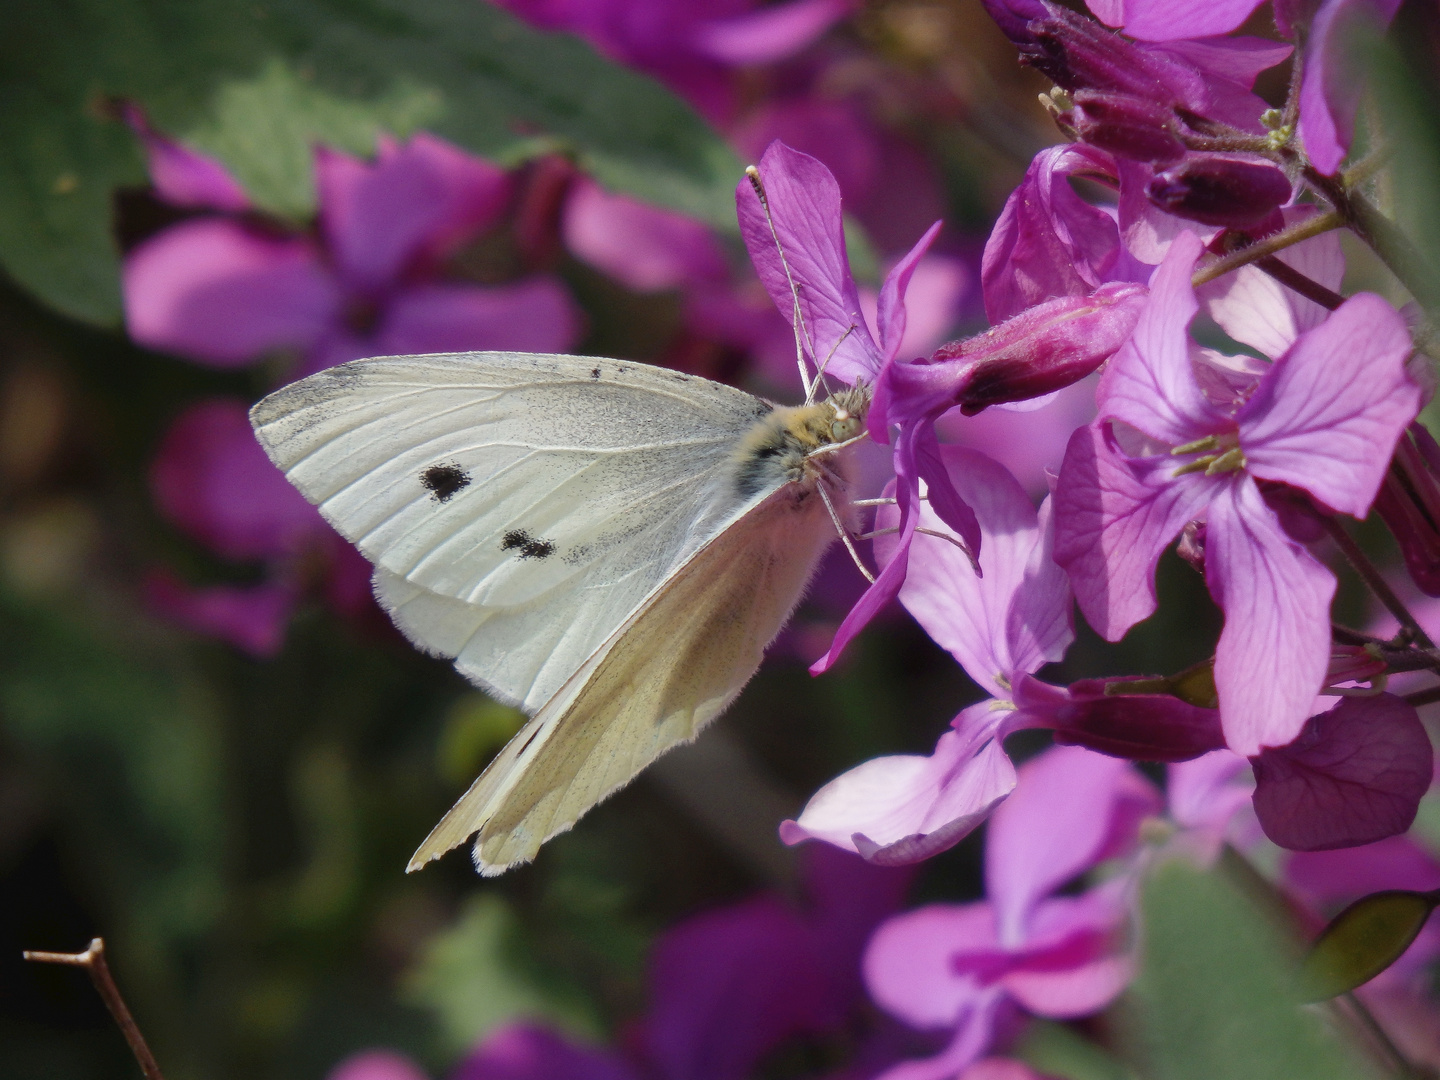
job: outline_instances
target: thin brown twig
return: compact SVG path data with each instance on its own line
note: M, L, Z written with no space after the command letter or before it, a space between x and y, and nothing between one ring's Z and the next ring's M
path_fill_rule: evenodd
M1345 218L1338 212L1330 211L1311 216L1306 219L1197 269L1192 276L1192 285L1197 287L1242 267L1278 252L1303 241L1345 225Z
M146 1080L164 1080L163 1075L110 973L106 959L103 939L95 937L84 952L74 954L25 950L22 957L28 961L86 968L97 991L106 1005L125 1038Z
M1414 707L1418 707L1440 701L1440 685L1426 689L1403 695L1403 700Z
M1309 277L1273 255L1256 260L1255 266L1293 291L1329 310L1333 311L1344 303L1345 297Z
M1325 517L1324 521L1327 532L1353 567L1380 601L1410 635L1411 639L1425 649L1434 649L1435 645L1403 602L1339 521L1332 517Z

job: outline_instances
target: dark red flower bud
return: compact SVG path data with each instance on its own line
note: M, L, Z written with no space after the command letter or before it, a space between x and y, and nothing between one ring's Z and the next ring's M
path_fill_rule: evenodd
M1413 581L1428 596L1440 596L1440 478L1440 448L1424 427L1415 422L1398 442L1392 463L1373 506L1394 535Z
M1162 105L1172 104L1176 96L1170 82L1174 74L1174 63L1119 36L1098 22L1051 3L1045 3L1046 16L1029 21L1025 38L1017 39L1011 35L1021 54L1021 62L1036 68L1064 89L1072 92L1087 89L1126 94Z
M1063 690L1024 676L1015 685L1014 702L1032 720L1051 728L1056 743L1079 745L1108 755L1144 761L1179 762L1226 746L1217 709L1197 706L1160 689L1173 681L1164 679L1086 679L1072 684Z
M1263 221L1291 198L1292 186L1284 172L1268 162L1234 155L1210 154L1193 154L1153 178L1147 189L1149 199L1166 212L1209 225L1243 227L1255 225Z
M870 425L888 425L937 416L956 405L970 416L991 405L1026 400L1059 390L1093 372L1131 336L1147 291L1144 286L1120 281L1104 285L1088 296L1065 296L1041 303L976 336L945 344L929 359L888 364L878 380L870 412Z
M1173 110L1149 100L1130 95L1081 90L1073 94L1074 108L1070 114L1070 123L1080 140L1123 158L1162 165L1177 161L1185 155L1186 148L1175 133L1175 118Z

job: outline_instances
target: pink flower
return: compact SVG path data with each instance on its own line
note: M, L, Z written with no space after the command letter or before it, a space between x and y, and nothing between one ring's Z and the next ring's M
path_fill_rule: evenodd
M200 633L225 640L261 659L277 655L296 604L317 584L334 609L352 615L370 605L369 564L343 541L265 456L251 432L246 403L237 399L211 399L192 406L179 415L162 440L150 470L151 494L161 514L182 531L224 559L263 565L266 579L255 585L188 587L168 571L153 571L147 582L148 600L159 613Z
M868 988L879 1006L916 1029L953 1031L951 1043L934 1058L901 1064L883 1074L886 1080L929 1080L955 1076L986 1053L1005 1009L1017 1006L1040 1017L1081 1017L1106 1006L1126 986L1132 970L1123 935L1129 911L1124 877L1076 896L1054 897L1053 892L1101 861L1126 853L1134 844L1140 820L1160 810L1160 795L1127 763L1074 748L1054 748L1022 766L1016 793L993 815L984 856L987 900L965 905L933 905L898 915L881 925L872 938L863 963Z
M373 165L321 147L315 154L320 206L320 237L279 232L235 217L201 217L179 223L146 240L127 256L123 276L127 321L132 337L148 347L174 352L220 368L245 365L274 350L291 349L305 353L302 373L364 356L469 349L564 350L578 334L579 316L561 284L543 275L507 285L485 287L439 281L440 266L460 246L497 221L509 200L510 180L501 169L432 136L420 133L404 144L384 139ZM160 174L161 195L178 187Z
M1050 557L1049 502L1037 513L1023 489L1005 469L978 452L946 446L938 452L958 495L974 508L981 532L983 577L977 576L959 548L933 535L916 534L909 555L910 569L899 591L899 599L936 642L949 650L976 682L1003 700L1018 677L1062 656L1073 635L1070 623L1071 596L1066 578ZM986 701L961 712L930 755L895 755L869 760L830 782L812 797L798 819L781 824L781 837L789 844L818 838L883 864L916 862L956 844L1015 788L1015 772L1001 744L1018 715L1008 701ZM877 557L888 567L900 556L895 538L877 540ZM945 526L928 503L922 504L917 522L927 530L942 531ZM877 516L877 527L893 525L899 513L893 511Z
M1216 653L1215 676L1226 739L1233 750L1251 757L1265 746L1283 746L1299 735L1330 662L1329 603L1335 587L1334 575L1284 532L1255 482L1263 480L1292 485L1336 511L1363 518L1373 500L1397 438L1419 408L1420 390L1404 371L1411 343L1402 318L1378 296L1354 296L1316 327L1303 332L1248 391L1248 400L1219 405L1204 396L1185 331L1198 306L1189 279L1201 246L1194 234L1181 234L1151 282L1151 296L1131 342L1120 351L1101 380L1099 421L1073 435L1062 469L1056 504L1056 559L1068 570L1084 615L1101 634L1114 641L1155 609L1153 570L1160 553L1191 518L1206 517L1205 563L1208 584L1227 617Z
M743 65L774 63L803 49L851 11L855 0L793 0L757 9L755 0L499 0L500 4L538 27L579 34L605 55L660 79L716 123L726 121L733 110L735 89L732 69Z

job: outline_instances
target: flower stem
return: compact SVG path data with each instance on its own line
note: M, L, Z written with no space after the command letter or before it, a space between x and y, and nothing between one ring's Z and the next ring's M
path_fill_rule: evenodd
M1418 707L1440 701L1440 686L1437 686L1403 695L1403 700L1414 707Z
M108 1008L125 1038L146 1080L164 1080L160 1069L110 973L106 959L103 939L96 937L84 952L72 954L37 951L23 951L23 958L29 961L79 967L86 969L97 991Z
M1319 173L1312 165L1304 169L1305 180L1329 201L1344 221L1381 259L1416 300L1432 317L1440 312L1440 288L1433 268L1396 223L1386 216L1361 192L1346 185L1342 180Z
M1340 227L1347 222L1338 211L1328 211L1308 218L1199 268L1192 276L1192 284L1197 287L1244 266L1258 261L1303 241Z
M1369 588L1406 631L1414 642L1427 649L1434 649L1435 645L1403 602L1339 521L1333 517L1326 517L1324 521L1327 532Z
M1339 307L1346 298L1295 269L1272 254L1256 260L1255 265L1267 274L1295 292L1332 311Z

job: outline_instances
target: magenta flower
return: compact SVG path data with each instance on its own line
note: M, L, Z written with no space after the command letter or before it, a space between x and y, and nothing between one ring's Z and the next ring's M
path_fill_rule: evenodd
M1335 587L1334 575L1284 532L1256 483L1257 479L1292 485L1334 510L1363 518L1373 500L1398 436L1419 409L1420 391L1404 370L1412 346L1402 318L1373 294L1353 297L1276 359L1241 404L1216 405L1205 396L1197 379L1186 329L1198 306L1189 276L1202 247L1194 235L1181 235L1152 281L1150 299L1131 340L1101 378L1099 421L1071 437L1057 493L1055 558L1067 569L1086 619L1112 641L1155 610L1154 566L1163 548L1195 517L1206 517L1205 564L1208 584L1227 617L1214 663L1222 720L1229 747L1247 756L1293 741L1304 724L1329 665L1329 603Z
M717 124L729 119L735 104L734 67L777 62L805 48L855 7L855 0L793 0L761 8L752 0L496 0L504 7L539 27L578 34L606 56L658 78Z
M742 181L735 191L741 230L757 274L781 313L791 319L811 374L822 367L826 375L849 383L874 381L898 353L906 330L905 292L916 266L940 230L937 221L885 278L877 305L878 345L864 316L846 252L839 187L830 171L819 161L777 142L767 150L759 167L771 215L769 222L750 182ZM920 479L925 479L934 511L974 552L981 541L973 512L955 492L939 460L938 443L930 424L903 427L895 442L896 497L900 508L900 556L892 560L844 619L827 654L811 668L817 673L828 668L855 634L898 593L905 576L905 557L914 534ZM890 432L871 410L870 434L878 443L890 442ZM786 254L782 263L775 237ZM791 293L792 279L799 299Z
M1074 748L1053 748L1022 766L1015 794L996 812L990 824L985 855L986 901L963 905L934 905L895 916L879 927L865 952L865 979L876 1004L914 1028L953 1032L950 1044L934 1058L902 1064L884 1074L886 1080L936 1080L956 1076L988 1050L1006 1011L1016 1006L1036 1015L1055 1018L1081 1017L1104 1007L1125 987L1132 971L1123 936L1128 917L1127 882L1124 877L1076 896L1054 897L1053 892L1103 860L1126 853L1134 844L1141 819L1160 812L1160 795L1128 763Z
M161 514L184 533L226 560L262 564L266 577L256 585L188 587L166 571L153 571L147 583L148 600L159 613L193 630L228 641L256 657L267 658L278 654L291 615L304 594L318 590L340 613L355 614L370 604L370 565L328 525L267 458L252 435L245 402L235 399L213 399L193 405L178 417L161 442L150 471L151 494Z
M1362 58L1355 53L1369 34L1382 34L1400 8L1400 0L1324 0L1311 21L1305 43L1298 132L1310 161L1325 175L1336 173L1350 147L1361 92Z
M961 550L934 535L916 534L909 555L910 569L899 591L899 599L936 642L950 651L975 681L999 699L1010 699L1010 687L1019 677L1061 657L1072 638L1069 583L1050 557L1049 503L1038 514L1024 491L1005 469L978 452L945 445L940 457L960 497L973 507L980 527L983 577L976 575ZM783 822L780 835L789 845L818 838L882 864L914 863L956 844L1015 788L1015 771L1001 745L1016 712L1005 700L984 702L961 712L930 755L895 755L869 760L831 781L812 797L797 820ZM876 556L887 566L900 556L895 537L877 539ZM928 503L921 506L918 524L929 530L943 532L944 524ZM893 526L899 514L893 510L877 516L877 527Z
M288 349L304 353L300 374L363 356L472 349L561 351L575 341L580 317L560 282L542 275L508 285L482 287L438 280L443 261L465 243L496 222L508 203L510 179L501 169L430 135L419 134L403 145L384 139L373 165L321 147L315 154L320 207L320 239L277 231L238 217L203 217L184 221L146 240L127 256L123 276L127 321L132 336L142 344L222 368L248 364L270 351Z

